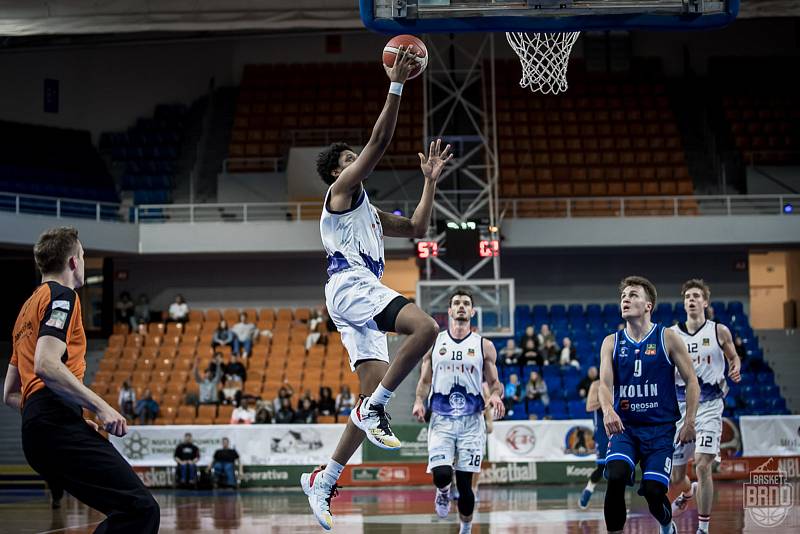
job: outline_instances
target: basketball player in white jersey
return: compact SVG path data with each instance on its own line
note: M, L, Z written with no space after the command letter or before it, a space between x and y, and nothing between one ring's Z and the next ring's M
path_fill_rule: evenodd
M673 515L677 516L684 512L696 493L699 525L696 534L708 534L713 497L712 465L720 450L724 398L728 390L725 374L725 358L729 367L728 375L735 383L740 381L740 360L736 352L730 330L724 325L706 319L705 311L709 304L710 287L702 279L691 279L683 284L682 293L687 319L686 324L679 324L671 327L686 343L700 386L700 396L696 419L696 442L677 445L673 458L671 485L682 493L672 503ZM681 377L676 375L679 405L682 417L679 428L685 415L685 384ZM691 483L687 475L687 463L694 454L694 467L698 479L697 483Z
M368 178L390 144L395 128L403 86L416 59L413 53L401 48L393 66L385 69L391 83L384 107L362 152L358 155L344 143L334 143L317 158L317 170L329 188L325 196L320 223L320 231L328 262L328 281L325 288L327 309L349 354L351 367L359 376L361 396L351 413L347 426L332 457L326 465L301 476L301 486L308 497L311 508L322 529L331 530L333 522L329 503L337 490L337 482L347 462L363 441L364 435L377 446L386 449L398 449L401 443L391 430L385 408L393 392L429 349L438 333L438 326L432 318L406 298L381 283L384 266L384 236L412 238L424 236L429 226L436 183L449 158L449 145L442 150L440 139L431 144L428 155L419 154L424 181L421 200L410 218L387 213L375 208L370 202L363 183ZM390 366L385 333L390 331L407 335Z
M498 417L502 417L504 410L502 399L503 386L498 379L496 364L496 349L491 342L470 330L470 321L475 312L471 293L464 289L458 289L450 297L448 329L439 334L433 346L423 358L420 378L416 390L416 399L412 412L419 421L425 421L425 398L429 400L431 415L428 437L429 460L428 471L433 473L433 480L436 487L435 510L439 517L444 518L448 515L450 502L450 486L453 476L454 461L460 523L460 534L470 534L475 501L472 485L473 472L479 474L486 440L484 414L483 379L491 392L487 403Z

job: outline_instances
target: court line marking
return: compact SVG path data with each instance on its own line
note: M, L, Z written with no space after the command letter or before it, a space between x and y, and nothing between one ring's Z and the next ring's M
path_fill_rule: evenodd
M51 534L60 532L64 532L73 529L82 528L102 523L105 519L97 521L80 525L70 526L62 528L57 529L38 532L37 534Z

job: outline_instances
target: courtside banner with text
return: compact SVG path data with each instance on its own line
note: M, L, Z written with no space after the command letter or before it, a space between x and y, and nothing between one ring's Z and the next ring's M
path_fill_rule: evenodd
M767 416L741 416L739 422L742 441L742 456L797 456L800 449L800 415L779 415Z
M488 459L493 462L569 461L595 460L595 446L593 436L593 423L590 419L549 421L503 421L495 422L493 432L488 435Z
M131 426L127 435L121 439L110 435L110 441L130 464L136 466L175 466L174 451L187 432L192 434L193 442L201 451L200 464L207 465L211 462L214 452L221 447L222 438L227 437L239 454L243 465L278 465L282 466L301 465L317 465L326 463L331 456L345 427L344 424L289 425L272 424L264 425ZM362 455L359 447L349 464L362 464Z

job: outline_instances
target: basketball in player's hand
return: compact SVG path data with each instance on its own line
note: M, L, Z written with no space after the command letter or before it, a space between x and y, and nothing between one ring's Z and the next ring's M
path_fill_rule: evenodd
M383 52L383 62L385 66L390 68L393 66L398 53L399 47L403 46L416 56L415 60L417 64L412 70L409 76L409 80L418 76L426 69L428 61L428 53L424 43L418 38L412 35L399 35L392 38L385 46Z

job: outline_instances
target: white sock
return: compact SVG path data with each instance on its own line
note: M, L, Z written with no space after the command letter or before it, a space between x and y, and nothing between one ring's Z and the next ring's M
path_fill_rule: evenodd
M590 481L588 483L587 481L586 489L591 492L593 492L596 486L596 484Z
M450 491L450 487L449 486L442 489L437 487L436 489L438 494L444 495L448 495Z
M468 522L461 521L460 524L460 530L459 534L471 534L472 521Z
M342 473L345 466L337 462L332 459L330 459L325 469L322 474L325 480L328 484L333 485L337 482Z
M709 528L710 516L704 516L699 514L698 517L699 521L698 528L706 532L708 532Z
M370 397L370 404L374 404L384 406L386 406L392 396L393 392L385 388L381 382L377 387Z

